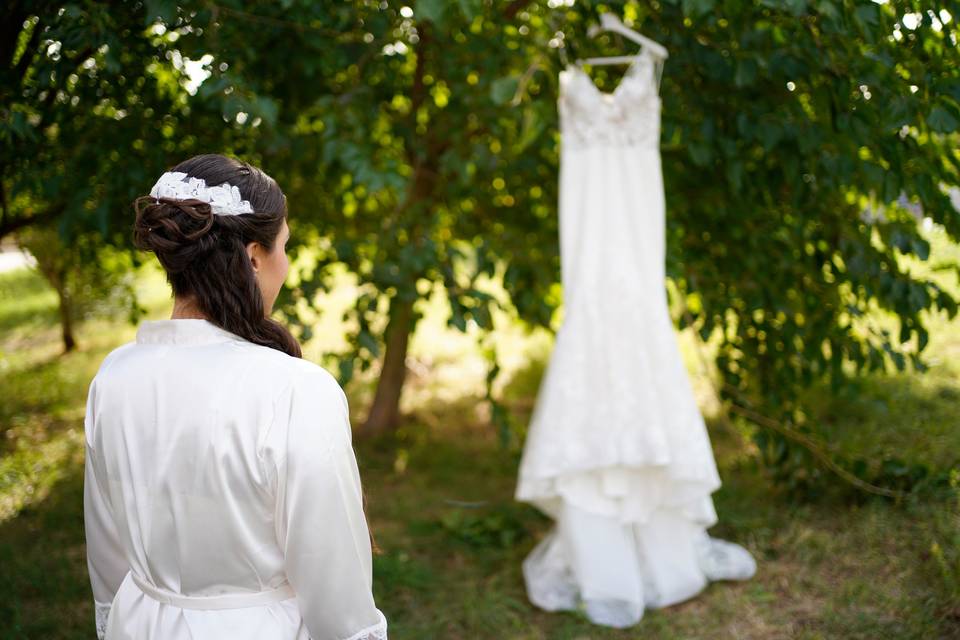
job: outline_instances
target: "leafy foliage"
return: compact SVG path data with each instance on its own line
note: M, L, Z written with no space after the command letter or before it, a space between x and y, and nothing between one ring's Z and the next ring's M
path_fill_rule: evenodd
M960 120L960 70L955 49L957 2L943 2L936 12L911 3L831 0L743 3L732 0L682 0L564 3L418 0L412 4L314 1L190 3L159 0L112 12L103 3L49 4L10 29L18 51L9 56L2 135L13 145L2 159L4 185L13 185L11 211L62 211L58 221L102 221L105 228L121 228L128 211L113 205L141 192L160 168L196 149L220 148L259 161L289 192L295 240L315 262L281 303L294 320L297 306L324 293L331 265L342 264L359 277L352 349L342 359L343 378L383 357L384 318L441 287L451 301L451 326L491 328L492 297L477 284L486 276L499 275L518 314L532 324L548 325L559 301L556 211L558 157L557 72L579 56L629 53L636 46L618 36L586 37L600 11L611 10L670 50L662 81L662 149L668 213L668 273L677 285L680 322L719 342L717 361L725 400L761 411L795 430L810 430L797 391L826 376L838 385L859 372L922 366L926 313L956 314L958 302L934 282L911 272L907 259L927 260L929 248L918 230L918 210L960 239L960 218L946 191L958 183L957 124ZM771 459L789 467L782 452L794 448L774 432L759 440ZM209 76L191 96L182 61L198 59ZM618 71L604 67L591 72L602 88L611 89ZM867 319L875 307L890 312L894 327ZM401 330L413 331L417 315Z
M133 199L146 192L158 175L171 163L202 148L229 148L229 129L224 129L219 112L213 115L190 104L184 60L174 46L176 35L156 26L142 5L134 4L119 10L114 3L85 0L78 2L12 2L5 7L0 70L0 187L3 207L0 219L0 237L31 225L55 228L64 242L91 230L113 245L129 246Z

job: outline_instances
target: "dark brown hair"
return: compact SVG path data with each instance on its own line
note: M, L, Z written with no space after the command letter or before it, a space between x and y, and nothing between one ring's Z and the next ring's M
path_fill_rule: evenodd
M135 201L134 243L137 248L154 252L165 270L174 296L193 300L210 322L253 343L276 349L295 357L302 357L301 346L288 330L279 323L265 316L264 302L246 248L247 243L257 242L270 252L287 216L286 197L273 179L258 168L236 159L217 154L205 154L192 157L170 169L205 181L210 187L227 183L238 188L243 199L249 202L255 213L234 215L214 215L209 204L198 200L176 200L143 196Z

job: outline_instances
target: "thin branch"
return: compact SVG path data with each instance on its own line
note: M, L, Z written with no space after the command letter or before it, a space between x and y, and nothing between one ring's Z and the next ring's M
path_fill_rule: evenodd
M333 37L342 36L343 32L321 27L313 26L294 21L251 13L216 4L211 4L212 8L227 15L231 15L241 19L262 24L267 24L283 28L291 29L302 32L309 31L320 33Z
M2 229L6 223L8 218L8 201L5 186L5 181L2 179L5 172L3 168L0 168L0 229Z
M811 437L758 412L735 402L724 402L722 395L709 373L708 360L703 350L703 343L697 333L695 342L698 355L716 399L721 408L729 407L729 410L762 427L768 428L797 443L809 452L827 469L851 485L865 492L892 498L899 500L905 497L905 492L878 486L866 481L845 469L836 462L823 445ZM685 320L688 326L693 326L693 319L681 296L681 303ZM738 390L725 383L724 388L735 395L739 395Z
M503 14L504 18L511 21L516 15L528 5L530 4L530 0L514 0L504 9Z
M729 404L731 411L761 426L768 428L801 445L813 455L826 468L851 485L865 492L897 499L905 498L905 492L878 486L864 480L839 465L830 455L821 444L812 438L781 423L744 406L734 403Z
M0 240L12 233L20 229L35 225L49 222L55 219L64 211L65 207L61 205L52 207L41 213L14 219L5 219L2 225L0 223Z
M527 85L531 80L536 71L547 68L543 65L542 58L538 56L532 62L525 71L518 82L515 93L509 104L512 106L518 106L521 102Z
M429 25L423 23L419 30L419 39L414 48L416 59L412 85L410 91L411 107L409 113L409 129L416 137L417 113L425 98L426 91L424 82L427 45L431 41ZM420 163L419 156L413 151L416 147L414 139L409 139L406 145L406 151L407 157L414 170L414 177L418 174Z

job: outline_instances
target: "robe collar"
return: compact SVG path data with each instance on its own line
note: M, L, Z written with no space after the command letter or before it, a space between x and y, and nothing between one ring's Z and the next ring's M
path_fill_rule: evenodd
M238 340L247 341L242 337L219 327L206 319L179 318L175 319L151 320L141 321L136 334L136 342L143 344L176 344L180 345L191 344L205 344Z

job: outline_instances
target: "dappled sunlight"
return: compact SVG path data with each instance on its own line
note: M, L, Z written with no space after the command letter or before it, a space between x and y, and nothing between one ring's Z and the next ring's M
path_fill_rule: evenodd
M14 450L6 453L0 459L0 524L14 517L22 510L34 506L47 498L52 487L66 474L75 470L83 461L83 436L82 427L56 431L37 441L33 438L24 438Z
M11 519L24 509L32 508L47 498L52 487L67 474L76 471L83 459L83 423L87 389L103 358L110 350L134 338L136 327L122 319L93 319L78 330L79 350L64 355L58 325L30 323L0 334L0 395L4 400L0 409L0 523ZM19 312L16 300L24 300L38 317L56 317L56 295L37 273L28 268L0 275L0 289L17 291L17 297L0 297L0 327ZM158 270L146 267L138 281L138 294L152 316L163 313L169 291Z

